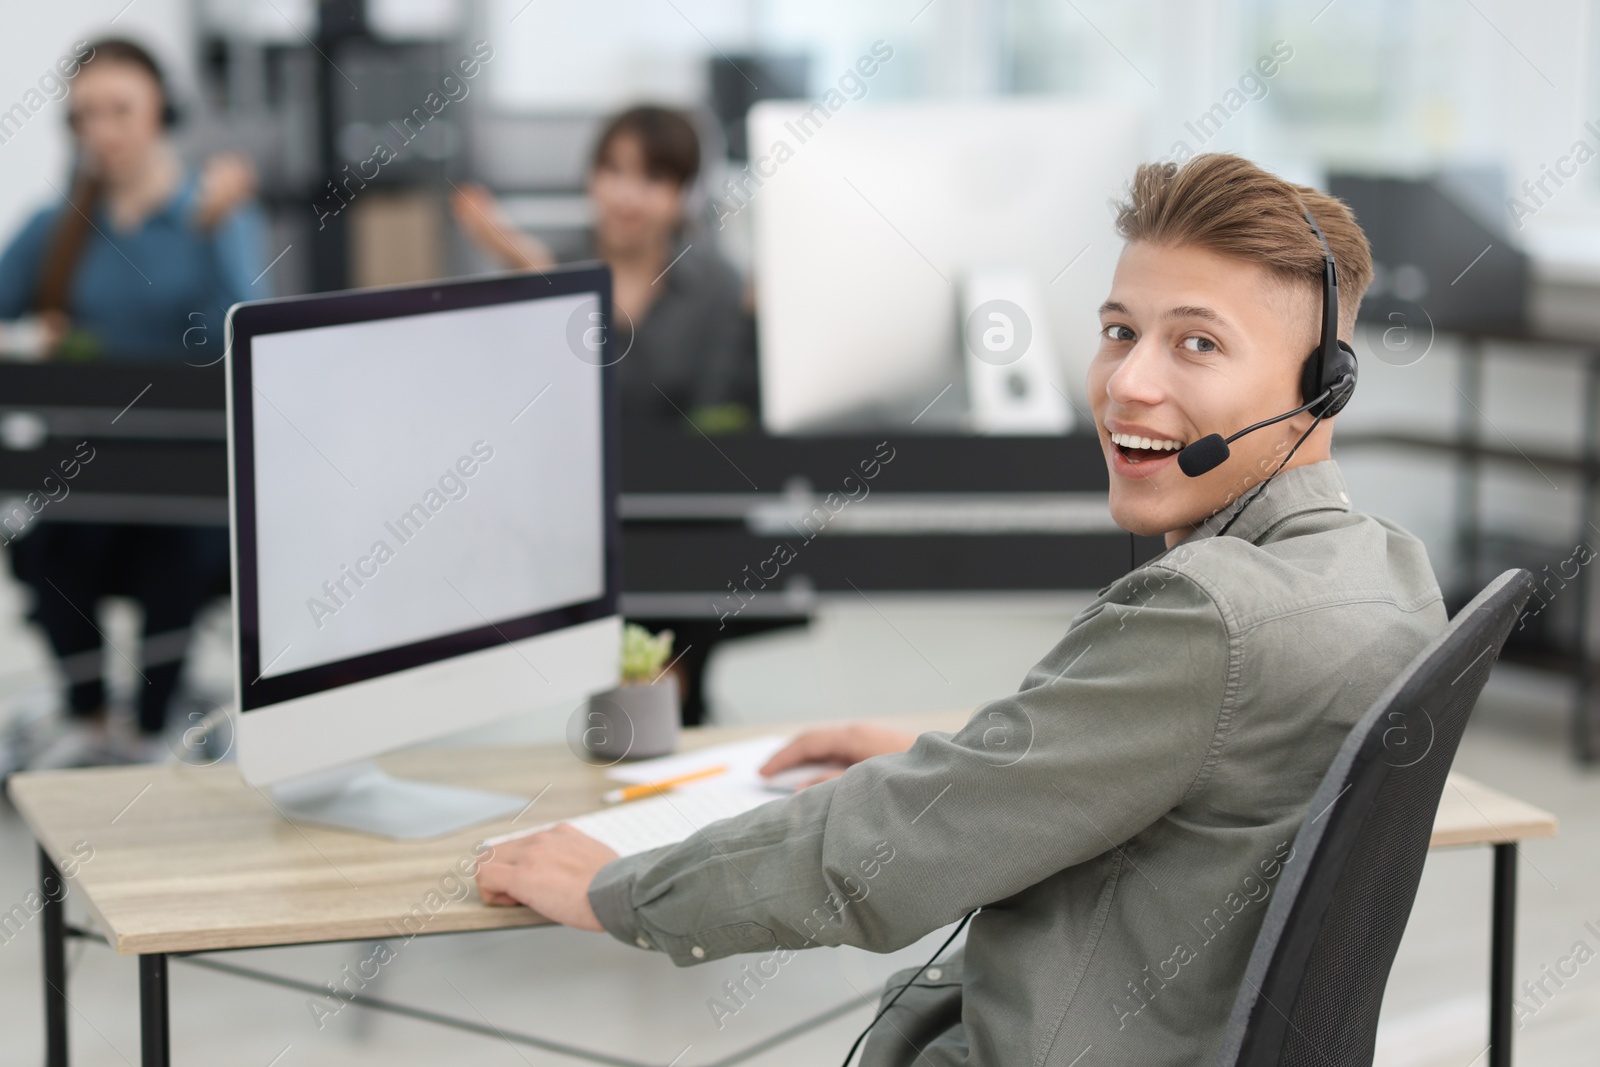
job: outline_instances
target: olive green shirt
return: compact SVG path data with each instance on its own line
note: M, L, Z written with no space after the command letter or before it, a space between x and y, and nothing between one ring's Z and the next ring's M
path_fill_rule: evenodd
M1240 507L1236 501L1177 546L1107 587L1028 674L1018 692L982 705L958 733L924 733L907 752L865 760L835 779L709 827L678 845L611 861L592 882L588 898L609 933L688 965L737 953L767 953L746 979L747 996L797 948L847 944L881 952L899 949L981 907L961 952L922 973L870 1036L861 1063L1059 1067L1205 1065L1215 1057L1260 922L1316 787L1354 723L1383 689L1447 623L1441 595L1421 542L1384 520L1352 512L1337 465L1327 460L1281 473L1221 537L1213 533ZM918 973L892 979L890 992Z

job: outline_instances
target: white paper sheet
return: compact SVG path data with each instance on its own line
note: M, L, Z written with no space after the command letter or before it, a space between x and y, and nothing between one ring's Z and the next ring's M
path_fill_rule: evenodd
M722 785L764 787L765 781L758 773L760 767L791 739L790 735L763 737L677 753L652 759L619 763L607 769L607 777L623 782L634 784L657 782L719 765L727 765L728 773L706 780L705 784L715 781Z
M819 765L800 766L768 780L759 775L759 768L791 739L788 735L748 740L614 766L606 772L611 779L632 784L656 782L722 764L729 771L711 778L686 784L659 796L612 805L562 821L578 828L624 856L679 842L712 822L737 815L794 791L795 787L828 769ZM485 840L492 845L549 829L554 822Z
M708 785L700 788L684 788L646 799L618 804L562 821L580 830L616 851L620 855L629 855L676 843L714 822L737 815L780 797L771 791L746 788L721 788ZM550 823L486 840L491 845L540 832L556 824Z

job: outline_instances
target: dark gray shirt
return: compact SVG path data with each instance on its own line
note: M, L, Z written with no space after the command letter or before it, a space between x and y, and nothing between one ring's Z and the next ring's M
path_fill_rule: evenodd
M1384 520L1352 512L1336 464L1327 461L1285 471L1222 537L1213 534L1237 503L1179 545L1106 588L1026 677L1017 693L988 702L957 733L927 732L907 752L866 760L833 780L712 826L677 845L609 862L593 882L588 896L605 929L625 942L663 951L680 966L750 951L783 956L806 946L851 944L876 951L896 950L982 906L960 954L923 972L902 972L891 985L917 980L872 1033L861 1064L1194 1067L1214 1058L1261 919L1318 782L1351 727L1382 690L1447 623L1440 593L1421 542Z
M618 351L624 352L617 370L624 410L676 417L702 407L739 402L755 408L756 386L753 318L743 307L741 280L732 266L717 253L706 234L691 234L671 250L675 258L652 286L660 289L641 322L633 323L619 313L614 326Z

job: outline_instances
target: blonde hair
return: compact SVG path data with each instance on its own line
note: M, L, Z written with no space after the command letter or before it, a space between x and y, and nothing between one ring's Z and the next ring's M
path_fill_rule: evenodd
M1340 336L1350 340L1361 299L1373 278L1370 244L1347 205L1338 199L1306 186L1292 184L1237 155L1205 152L1180 165L1172 162L1143 164L1135 171L1126 200L1117 205L1116 227L1127 242L1142 241L1160 245L1199 247L1218 254L1256 263L1287 284L1321 294L1324 250L1307 223L1303 212L1310 211L1323 233L1334 256L1339 284Z

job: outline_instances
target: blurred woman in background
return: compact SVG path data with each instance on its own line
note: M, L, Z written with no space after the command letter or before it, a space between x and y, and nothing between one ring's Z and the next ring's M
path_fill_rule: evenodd
M750 421L756 405L754 331L737 271L715 251L711 238L687 233L687 195L701 164L700 142L690 122L677 111L644 105L618 114L605 124L593 152L586 185L594 216L592 256L612 267L615 316L611 351L626 354L617 366L623 408L627 414L689 418L706 429L738 429ZM539 239L516 229L487 188L464 184L451 199L457 224L478 247L512 270L545 270L555 265L557 259Z
M254 170L241 156L216 156L197 172L182 163L167 134L177 118L161 68L148 51L127 39L95 41L74 80L68 100L75 161L68 203L37 211L0 256L0 348L30 349L35 357L85 359L214 362L221 351L225 311L235 301L272 295L259 277L265 265L265 217L253 202ZM165 758L162 734L169 702L179 680L190 624L205 600L226 587L228 547L224 528L41 521L12 546L14 571L34 592L33 618L42 625L68 674L70 715L64 730L30 765L44 767ZM142 605L144 637L136 733L120 737L108 730L105 691L98 662L102 638L94 619L99 600L115 592L132 596Z
M705 433L738 431L754 425L758 402L754 320L738 273L715 249L711 235L693 233L688 223L690 190L701 165L700 142L689 120L674 110L639 105L606 121L592 153L586 185L594 218L590 258L602 259L612 270L615 320L609 341L617 363L624 427L645 420L682 426L686 419ZM557 263L551 251L533 236L518 230L483 186L465 185L452 197L454 219L477 246L512 270L546 270ZM763 628L757 621L725 631L721 623L680 617L634 619L654 630L669 626L676 632L681 650L672 669L680 677L683 722L694 725L706 717L705 667L713 650L730 635Z

